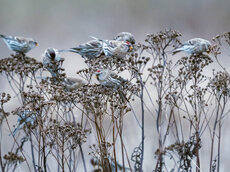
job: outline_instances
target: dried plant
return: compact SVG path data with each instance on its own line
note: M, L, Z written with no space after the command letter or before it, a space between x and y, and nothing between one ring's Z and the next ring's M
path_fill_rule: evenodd
M67 77L62 67L63 59L58 63L54 61L45 66L40 62L23 54L17 54L0 60L0 74L6 78L13 91L13 98L17 96L19 105L11 112L7 112L7 104L11 103L11 96L3 92L0 96L0 166L2 172L15 171L24 163L28 171L71 171L110 171L114 172L121 171L145 171L145 162L152 162L154 171L202 171L202 163L209 164L209 171L221 171L221 142L223 121L229 113L230 79L228 71L219 61L222 49L230 46L230 36L229 32L216 36L213 40L211 55L204 54L194 54L190 56L180 57L172 55L173 50L180 45L181 33L169 29L153 34L147 34L145 42L135 45L134 51L122 58L114 56L110 57L102 56L84 60L88 68L76 71L77 78ZM112 88L101 85L95 80L95 72L99 69L108 69L115 72L124 78L125 82L122 87L122 91L127 99L127 101L122 100L118 92ZM203 140L208 134L210 141L210 160L202 160ZM152 133L154 141L150 143L146 133L146 120L151 121ZM211 64L217 62L222 69L217 72L215 68L211 74L207 74L206 70L210 69ZM10 150L2 151L2 147L9 138L13 140ZM7 138L3 139L2 128L5 124L9 130ZM44 68L51 72L51 77L44 78ZM152 145L155 150L145 150L146 144ZM156 158L148 160L144 158L147 153ZM17 122L10 121L11 117L17 117ZM129 122L126 117L133 118L135 122ZM149 118L149 114L156 118ZM137 129L141 134L136 134ZM132 132L130 136L127 132Z

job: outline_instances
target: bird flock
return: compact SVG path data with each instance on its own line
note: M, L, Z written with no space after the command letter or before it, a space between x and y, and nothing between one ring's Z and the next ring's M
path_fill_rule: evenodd
M127 54L134 50L135 41L135 37L131 33L127 32L121 32L115 36L113 40L105 40L94 37L89 41L72 48L66 49L58 50L54 48L50 48L46 49L43 55L43 66L51 73L52 77L57 77L58 70L59 70L64 60L60 55L60 53L67 52L71 52L76 53L80 55L85 59L91 60L92 59L99 58L102 56L108 57L125 58ZM38 43L32 39L28 38L13 36L6 36L0 34L0 36L6 44L10 50L20 54L24 54L27 53L38 45ZM205 52L209 53L211 49L211 43L207 40L200 38L193 38L183 43L172 51L173 55L179 52L183 51L189 55L198 54ZM107 87L111 87L116 89L120 88L122 84L125 80L112 71L107 69L98 69L95 73L96 77L100 84ZM66 78L65 83L70 90L77 88L82 85L84 85L84 82L78 79L70 78Z
M50 73L52 77L57 77L58 70L61 68L62 63L64 60L60 55L60 53L67 52L71 52L76 53L80 55L85 59L89 60L101 57L101 56L110 57L125 58L128 53L133 51L135 42L135 38L131 33L127 32L122 32L117 35L111 40L104 40L94 37L89 41L72 48L60 50L54 48L50 48L46 49L43 55L43 65ZM31 38L26 38L14 36L8 36L0 35L0 36L4 41L7 45L9 49L15 52L20 54L24 54L28 52L39 44ZM111 87L116 89L119 88L122 83L123 78L119 77L113 72L107 69L98 69L96 73L95 73L100 84L107 87ZM84 81L76 78L66 78L64 82L68 90L72 90L81 86L84 85ZM112 82L110 84L105 82Z
M90 60L104 56L109 58L113 57L120 58L125 58L127 54L135 50L134 48L135 44L135 38L132 33L126 32L121 32L115 36L112 40L107 40L99 39L95 37L91 36L92 40L72 48L66 49L58 50L54 48L50 48L46 49L43 55L43 64L44 68L48 70L52 77L57 77L58 70L61 68L62 63L64 60L60 55L60 53L67 52L71 52L76 53L80 55L85 59ZM0 36L6 44L10 50L20 54L24 54L27 53L38 45L38 43L32 39L28 38L13 36L6 36L0 34ZM211 43L207 40L200 38L193 38L183 43L172 51L173 55L179 52L183 51L189 55L198 54L205 52L209 53L211 49ZM108 69L98 69L95 73L96 77L100 84L106 87L114 88L115 90L120 89L125 80L114 72ZM74 78L69 78L67 77L64 82L68 90L72 90L80 87L86 83L80 79ZM122 100L124 100L124 94L120 93Z
M43 55L43 65L45 69L49 71L52 77L57 77L58 71L61 67L64 60L60 55L60 53L69 52L80 54L84 59L91 60L102 56L110 58L125 58L128 53L135 51L135 38L132 33L126 32L121 32L115 36L112 40L104 40L94 37L89 41L72 48L66 49L58 50L54 48L50 48L46 49ZM123 102L127 101L126 97L122 91L122 86L128 81L126 80L109 69L104 68L102 69L96 69L95 74L97 79L102 86L112 88L118 91L120 97ZM37 46L39 46L37 42L30 38L19 37L15 36L6 36L0 34L0 39L1 37L10 50L14 51L17 54L25 54ZM173 55L182 51L189 55L199 54L205 52L209 53L211 49L211 43L207 40L200 38L193 38L181 44L172 51ZM63 81L68 91L76 90L87 83L81 79L75 78L67 77ZM22 127L24 123L20 121L25 118L25 117L28 112L24 112L20 117L18 121L18 125L13 132L13 135L15 135L16 131ZM28 118L29 122L34 121L33 118Z

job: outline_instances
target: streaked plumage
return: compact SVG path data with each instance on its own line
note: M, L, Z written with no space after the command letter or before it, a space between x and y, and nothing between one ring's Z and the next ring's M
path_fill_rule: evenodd
M189 55L195 54L199 54L205 52L209 53L210 52L211 44L209 41L201 38L195 38L191 39L185 42L179 47L174 50L173 51L173 55L179 52L183 51Z
M133 39L124 37L124 40L126 40L126 41L122 41L122 35L116 38L121 40L104 40L93 37L91 37L95 40L92 40L83 44L80 44L79 46L65 50L60 50L63 51L67 51L76 53L80 54L83 58L90 59L96 58L101 56L104 55L107 57L117 56L118 57L123 57L133 49L133 47L131 43L127 40L125 39L131 39L132 43L133 41Z
M43 55L43 64L46 69L51 73L52 77L56 77L58 73L61 68L63 60L64 60L60 55L57 49L51 48L47 48L49 49L46 49Z
M116 90L118 90L118 92L123 102L125 102L125 100L127 100L122 90L122 88L127 81L112 71L107 69L100 69L95 72L97 80L98 80L100 84L106 87L113 88Z
M78 78L67 77L64 81L64 85L65 85L67 90L70 91L76 90L81 87L87 84L86 81L83 80Z
M114 37L114 40L121 41L127 41L131 43L131 44L135 44L135 39L133 35L131 33L127 32L122 32L118 34L116 34L118 35Z
M36 114L29 110L25 110L21 112L20 113L18 117L17 124L16 124L14 129L12 133L13 136L16 136L14 135L18 132L17 131L21 129L26 125L31 124L29 125L34 125L34 124L36 120Z
M28 52L35 47L38 46L38 43L32 39L31 38L27 38L14 36L5 36L0 34L0 36L4 41L10 50L14 51L18 53L26 53Z
M67 51L72 52L80 54L83 58L89 59L93 59L93 58L101 56L103 53L102 45L102 41L98 40L94 39L96 40L92 40L83 44L80 44L79 46L72 48L71 48L65 51Z
M127 54L133 50L133 47L131 43L127 41L108 40L107 41L103 41L103 51L105 55L105 56L110 57L112 57L113 56L122 58L126 56L126 54Z

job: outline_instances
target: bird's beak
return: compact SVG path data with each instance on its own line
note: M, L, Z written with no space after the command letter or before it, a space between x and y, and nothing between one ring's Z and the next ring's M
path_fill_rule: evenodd
M38 46L40 45L36 42L35 45Z
M129 51L132 51L133 50L133 46L130 46L129 49Z

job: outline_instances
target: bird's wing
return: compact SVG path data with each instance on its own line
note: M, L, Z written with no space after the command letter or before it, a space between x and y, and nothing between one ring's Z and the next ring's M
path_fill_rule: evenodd
M0 35L0 37L2 37L4 41L8 44L12 46L23 46L26 42L22 39L19 37L10 36Z
M84 57L90 58L99 57L102 53L103 51L102 46L102 42L97 40L92 40L84 44L82 44L76 47L70 49L67 51L78 53Z
M121 45L122 43L122 41L112 40L108 41L107 40L107 44L111 45L110 46L110 47L115 48Z
M83 80L82 80L78 78L69 77L67 78L66 79L69 84L79 83L83 83Z
M119 42L121 41L111 40L107 40L103 42L103 50L105 55L108 56L113 56L116 51L116 50L118 47L118 42Z
M187 41L186 41L181 44L172 51L173 54L175 54L188 48L195 45L196 41L192 39Z
M22 44L28 43L29 41L33 41L33 39L32 38L28 38L16 36L11 38L13 38L13 39Z
M102 42L97 40L92 40L84 44L82 44L76 47L76 48L83 49L97 49L102 47Z

